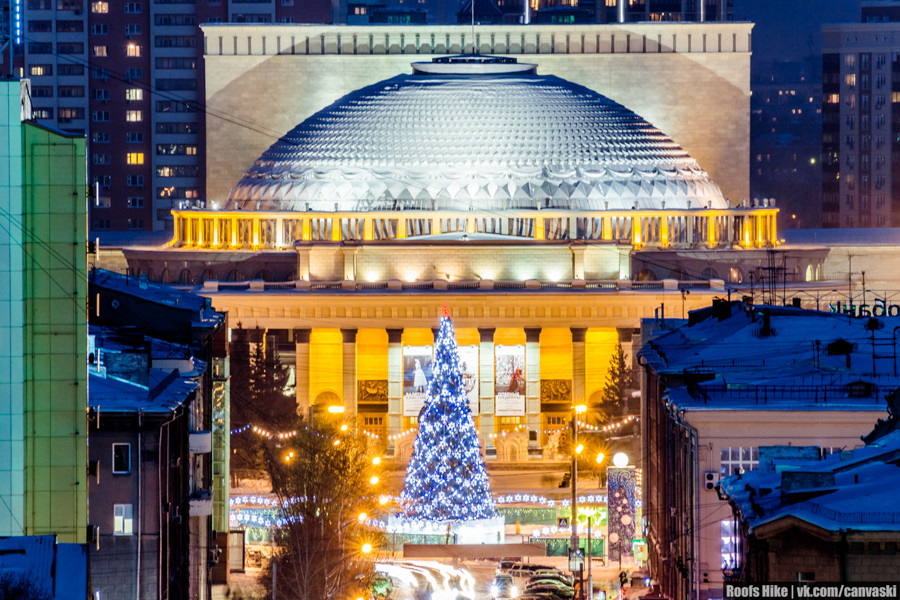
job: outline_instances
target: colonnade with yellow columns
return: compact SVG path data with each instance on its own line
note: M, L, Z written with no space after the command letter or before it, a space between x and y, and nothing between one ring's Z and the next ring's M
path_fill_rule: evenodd
M478 380L469 404L478 411L474 417L487 459L507 462L561 459L567 449L555 445L569 424L571 405L585 403L592 409L597 409L616 342L622 339L627 354L631 357L630 329L620 331L613 327L456 327L457 345L471 356L477 351L477 370L469 368ZM318 328L293 330L296 347L296 388L299 413L307 415L332 414L354 424L373 439L386 454L402 461L410 457L418 419L412 407L410 355L432 350L437 330L412 327L408 328ZM497 390L498 379L506 386L503 374L498 375L498 363L502 372L512 365L524 367L521 379L524 389L518 383L511 410L509 390ZM584 418L590 423L591 410Z
M296 212L211 210L205 209L173 210L174 236L169 245L184 248L231 250L290 250L295 242L387 241L454 233L503 235L512 238L536 240L573 240L626 243L639 247L663 248L694 247L736 247L755 248L776 246L778 242L775 224L776 208L767 206L720 209L640 209L591 211L553 210L459 211Z

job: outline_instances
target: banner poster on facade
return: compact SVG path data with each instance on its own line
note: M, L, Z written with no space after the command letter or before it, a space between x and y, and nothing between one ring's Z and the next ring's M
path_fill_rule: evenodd
M432 375L433 346L403 346L403 416L412 417L417 417L425 403L427 392L427 385Z
M499 345L495 347L495 416L525 416L525 345L508 346Z
M608 522L607 538L609 545L609 560L613 561L628 557L633 553L632 540L634 539L636 510L636 475L634 467L623 468L611 467L607 468Z
M458 348L459 352L460 372L461 371L470 409L473 416L479 415L479 345L471 345L469 346L461 346Z

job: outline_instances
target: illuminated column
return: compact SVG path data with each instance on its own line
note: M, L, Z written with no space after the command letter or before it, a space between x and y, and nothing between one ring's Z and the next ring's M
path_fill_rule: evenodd
M612 217L605 216L601 218L601 238L606 241L612 240L613 236L612 231Z
M260 244L260 220L258 215L253 215L251 219L252 228L251 241L251 245L253 249L257 249Z
M276 247L280 249L284 246L284 218L281 216L277 216L276 219L275 243Z
M388 339L388 422L387 433L389 437L386 455L390 457L394 457L394 436L401 434L402 418L401 414L403 385L402 376L402 329L387 329Z
M542 459L542 448L540 444L540 432L541 428L540 413L540 328L525 328L526 340L525 358L526 392L526 429L528 433L528 456L532 459Z
M695 225L694 218L689 215L684 217L685 221L687 238L687 242L688 246L693 246L694 242L694 229Z
M297 413L305 419L310 419L310 387L309 383L310 369L310 329L294 329L293 334L296 347L296 353L295 368Z
M669 247L669 218L666 214L662 214L659 218L659 244L663 247Z
M237 247L238 243L238 219L235 217L231 217L231 238L229 243L232 248Z
M479 328L480 340L479 398L480 402L480 436L484 441L486 459L496 459L496 450L493 437L494 429L494 394L495 390L494 359L494 347L493 338L495 330L491 328Z
M570 328L572 336L573 370L573 405L586 403L585 392L586 356L585 344L586 328Z
M341 329L343 345L342 350L343 396L344 415L345 419L349 420L356 417L357 398L356 363L356 341L357 329Z

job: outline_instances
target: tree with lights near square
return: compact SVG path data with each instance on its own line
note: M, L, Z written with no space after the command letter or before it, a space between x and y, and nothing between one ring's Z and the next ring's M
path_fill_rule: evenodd
M419 428L401 496L403 518L426 521L463 521L492 518L497 515L480 447L480 443L469 406L452 324L445 308L435 346L435 357L432 368L433 373L427 387L427 399L418 419Z

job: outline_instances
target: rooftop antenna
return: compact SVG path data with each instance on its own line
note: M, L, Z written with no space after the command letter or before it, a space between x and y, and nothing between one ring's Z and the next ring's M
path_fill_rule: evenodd
M472 34L471 32L472 44L472 54L474 55L476 54L475 49L475 13L474 9L475 5L475 0L471 0L470 4L471 8L471 26Z

